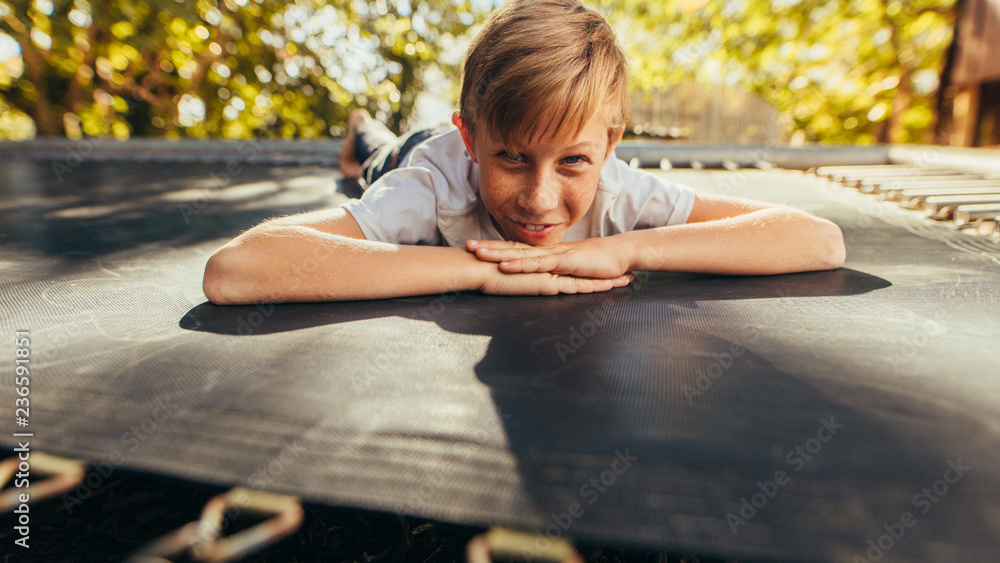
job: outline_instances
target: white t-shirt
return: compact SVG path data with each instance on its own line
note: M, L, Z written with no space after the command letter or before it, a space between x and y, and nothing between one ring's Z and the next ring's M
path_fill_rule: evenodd
M384 175L367 189L360 199L353 199L341 205L355 218L367 240L401 244L464 246L466 239L505 240L494 225L479 197L479 168L467 153L459 131L455 130L427 139L408 153L398 168ZM612 235L633 230L686 223L693 204L695 194L690 187L671 183L648 172L631 168L612 154L602 169L594 201L587 213L566 231L563 241L571 241Z

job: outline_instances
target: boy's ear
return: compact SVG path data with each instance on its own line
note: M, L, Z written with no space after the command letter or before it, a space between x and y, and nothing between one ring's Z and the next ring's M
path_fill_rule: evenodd
M614 151L617 145L621 140L624 134L625 126L616 132L609 135L610 139L609 145L607 150L606 161Z
M475 148L474 139L472 133L461 118L459 112L454 112L452 119L453 124L458 128L460 132L467 151L473 161L478 164L478 160Z

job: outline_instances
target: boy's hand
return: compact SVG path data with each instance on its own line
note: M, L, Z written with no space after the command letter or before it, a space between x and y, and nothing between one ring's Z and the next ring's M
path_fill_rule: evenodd
M616 237L610 236L579 241L565 242L549 246L533 246L517 242L485 240L468 240L465 247L483 261L498 263L501 271L507 273L533 273L544 272L588 278L615 279L627 273L630 266L626 250Z
M627 286L635 277L630 273L611 279L596 279L546 273L527 273L509 274L493 268L484 281L480 288L481 293L496 295L547 295L589 293L607 291L613 288Z

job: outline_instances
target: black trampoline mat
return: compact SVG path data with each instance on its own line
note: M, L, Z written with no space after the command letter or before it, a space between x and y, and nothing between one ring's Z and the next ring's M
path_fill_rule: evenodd
M838 222L849 246L846 267L835 271L753 278L640 272L632 286L592 296L496 297L466 293L364 302L217 307L207 302L200 288L205 261L221 244L265 218L336 205L344 199L334 172L323 167L244 165L231 175L224 165L86 161L60 177L47 162L0 162L1 358L14 358L14 330L31 331L31 449L198 481L290 493L314 501L476 525L502 525L581 540L681 550L731 557L810 561L868 560L870 546L882 543L885 561L983 561L1000 552L1000 392L998 365L1000 247L796 171L673 171L660 173L699 190L788 203ZM14 372L4 368L0 400L6 407L4 445L13 447Z

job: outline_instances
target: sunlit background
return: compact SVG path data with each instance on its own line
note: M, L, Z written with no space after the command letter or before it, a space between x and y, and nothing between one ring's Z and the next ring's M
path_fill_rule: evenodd
M285 138L309 139L343 135L349 111L362 106L398 132L447 121L457 101L461 62L469 39L498 0L451 1L399 0L280 1L268 0L28 0L0 2L0 138L21 140L41 136ZM633 114L630 135L715 143L808 143L945 142L937 114L955 94L938 98L958 11L954 0L732 0L647 2L643 0L601 0L595 4L609 18L632 57Z

